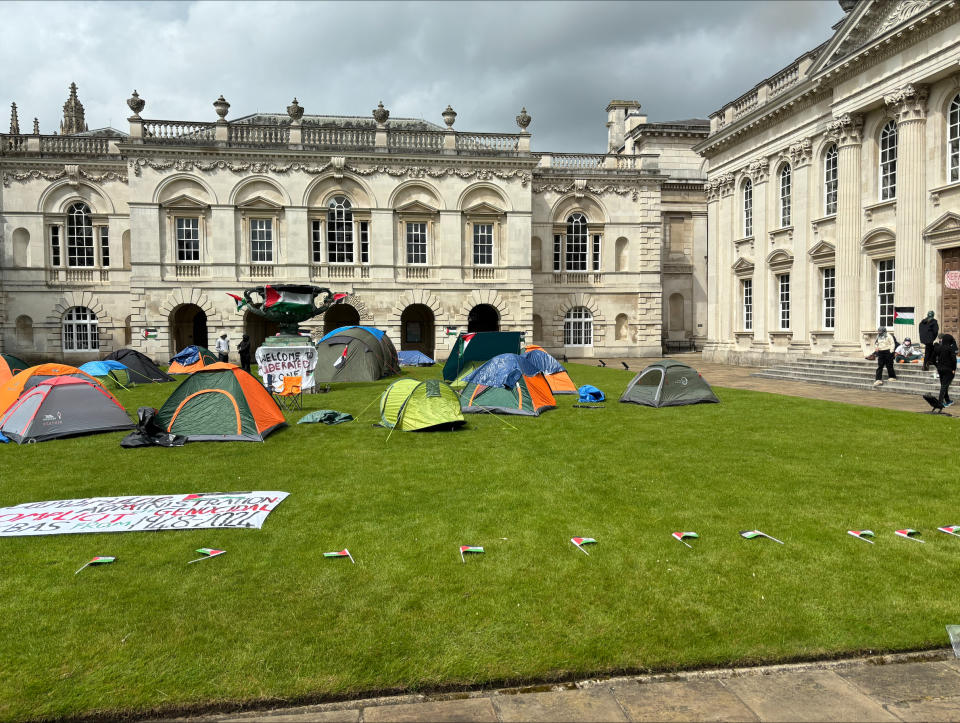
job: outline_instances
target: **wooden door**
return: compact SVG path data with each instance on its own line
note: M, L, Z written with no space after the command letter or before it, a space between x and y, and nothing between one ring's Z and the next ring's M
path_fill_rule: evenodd
M960 248L941 250L942 268L943 274L940 280L942 287L942 316L940 322L940 330L944 333L950 333L956 338L960 338L960 289L954 288L947 288L946 278L948 274L953 277L951 286L958 286L960 274Z

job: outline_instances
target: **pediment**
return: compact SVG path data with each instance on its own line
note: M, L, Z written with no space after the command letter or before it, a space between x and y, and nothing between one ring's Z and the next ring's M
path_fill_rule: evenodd
M744 257L740 257L731 267L734 273L740 276L751 275L753 272L755 267L753 262Z
M807 254L814 263L820 263L829 262L835 260L835 256L836 250L833 244L825 241L819 241Z
M924 229L922 234L926 238L930 238L948 235L960 235L960 215L952 212L946 212Z
M496 207L486 202L480 202L464 210L463 213L467 215L495 215L500 216L505 214L504 210Z
M204 210L210 207L209 205L186 194L182 194L161 203L164 208L173 208L197 210Z
M237 204L237 208L244 209L264 209L279 210L283 206L270 199L258 195Z
M868 232L861 241L861 247L864 252L869 255L875 255L888 253L892 253L895 249L895 234L889 228L881 227Z
M432 215L438 213L438 210L419 201L414 200L395 209L397 213L409 214Z
M767 256L766 262L769 268L774 271L781 271L792 267L794 260L794 256L782 249L776 249Z

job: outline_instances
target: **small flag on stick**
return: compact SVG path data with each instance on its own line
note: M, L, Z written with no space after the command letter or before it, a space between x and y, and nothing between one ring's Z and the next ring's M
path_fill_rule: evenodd
M337 551L323 553L324 558L339 558L346 557L350 559L352 564L356 564L354 560L348 549L345 549Z
M226 292L234 301L236 305L236 311L240 312L247 303L247 301L238 295Z
M683 544L692 549L692 546L685 542L685 539L695 539L699 538L698 533L694 532L673 532L672 537L679 541Z
M868 538L876 536L873 531L867 530L848 530L846 533L857 538L865 541L871 544L874 544L874 542Z
M224 554L227 551L210 548L200 548L195 551L203 556L202 557L189 561L188 564L207 559Z
M917 530L909 528L897 530L895 532L896 536L897 535L917 542L924 543L925 541L914 538L913 535L920 535L920 532Z
M960 525L951 525L936 528L940 531L952 535L960 537Z
M570 540L576 547L589 556L589 554L583 547L583 545L592 544L596 544L597 541L593 538L574 537Z
M485 553L483 546L469 546L463 545L459 547L462 562L465 563L465 559L464 557L465 553Z
M753 539L759 537L763 537L771 540L780 544L786 544L780 540L758 530L747 530L745 531L741 531L739 534L746 539Z
M348 354L348 346L345 346L341 355L334 361L333 366L337 369L341 368L345 362Z
M87 567L97 565L113 563L116 559L116 557L102 556L96 556L83 566L75 572L75 575Z

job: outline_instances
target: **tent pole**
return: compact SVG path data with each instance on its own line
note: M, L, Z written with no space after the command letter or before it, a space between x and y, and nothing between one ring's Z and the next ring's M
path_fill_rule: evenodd
M355 417L353 421L355 422L359 421L360 417L378 400L381 398L382 394L376 397L362 410L360 414Z

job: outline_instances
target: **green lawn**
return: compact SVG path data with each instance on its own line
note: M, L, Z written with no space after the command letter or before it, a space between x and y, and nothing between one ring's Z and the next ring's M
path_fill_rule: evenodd
M213 530L0 538L0 718L7 720L175 709L234 701L314 699L389 691L529 681L595 674L793 660L861 652L946 646L945 624L960 622L953 582L960 556L960 540L935 532L938 525L960 523L956 492L957 420L736 390L716 389L723 404L658 410L616 403L632 372L569 365L575 383L594 383L611 397L603 410L573 409L570 396L539 418L528 418L470 415L465 429L448 433L393 433L373 427L375 404L355 424L289 426L264 443L196 443L177 449L122 450L119 433L0 449L0 505L70 497L265 489L291 493L259 530ZM331 393L305 396L305 409L332 408L357 414L387 386L386 382L335 386ZM175 385L155 385L117 394L127 408L161 404ZM195 547L223 547L229 554L188 567ZM737 531L756 527L787 542L744 541ZM94 555L116 555L115 564L72 573ZM926 545L896 538L894 528L921 528ZM691 551L670 537L679 529L701 533ZM572 536L595 537L589 558L569 543ZM847 536L851 527L876 531L875 546ZM348 547L357 561L322 559L321 552ZM459 544L483 545L487 553L459 561ZM413 372L424 378L439 374L437 367Z

